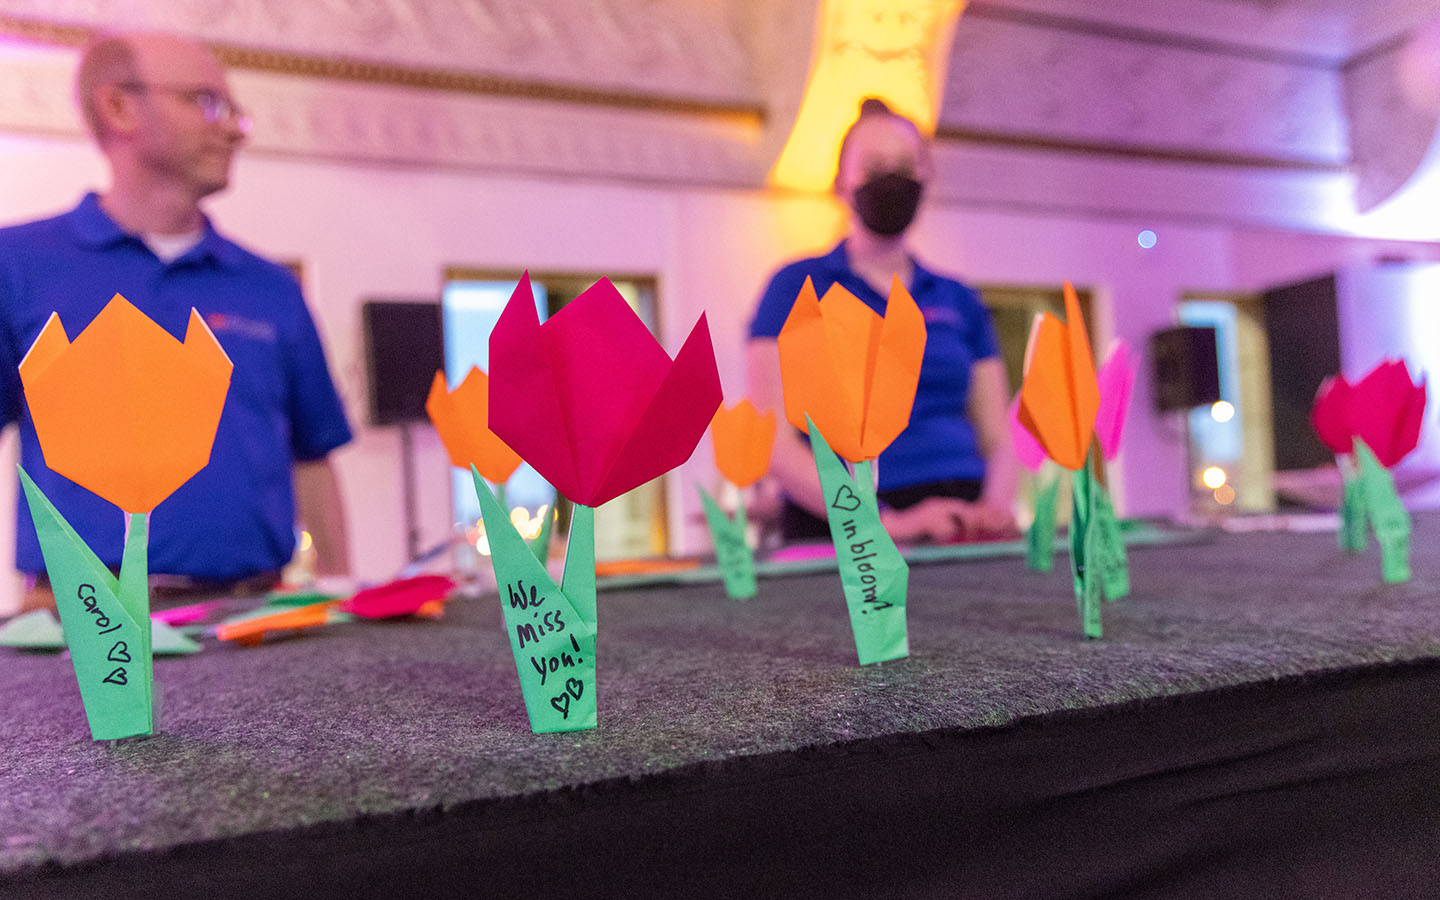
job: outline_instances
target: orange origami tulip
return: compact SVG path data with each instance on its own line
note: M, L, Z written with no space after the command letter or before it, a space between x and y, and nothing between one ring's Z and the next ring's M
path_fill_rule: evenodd
M749 400L745 399L733 407L718 409L711 423L711 435L716 466L730 482L741 488L748 487L760 479L768 470L777 424L775 412L768 410L762 415Z
M1095 368L1078 300L1072 285L1066 281L1064 288L1066 315L1065 323L1047 312L1039 316L1031 333L1026 355L1025 373L1020 395L1019 419L1055 462L1071 470L1083 468L1092 438L1100 400Z
M819 300L808 277L778 337L781 370L787 421L805 431L807 414L828 444L838 454L855 463L877 457L907 426L918 382L926 338L925 317L899 279L894 278L883 318L843 287L834 283Z
M230 381L233 365L197 311L192 309L183 345L120 295L116 294L73 342L69 341L57 314L53 313L18 368L47 466L130 513L148 513L208 463Z
M454 466L467 469L473 464L484 479L497 484L507 481L521 462L521 457L489 429L489 376L473 366L460 385L452 391L447 391L444 373L437 371L426 403L426 411L440 436Z

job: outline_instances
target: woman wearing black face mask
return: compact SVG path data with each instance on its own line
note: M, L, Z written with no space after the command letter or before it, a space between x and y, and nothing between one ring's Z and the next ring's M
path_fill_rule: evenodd
M916 398L908 427L878 459L883 522L894 539L947 541L961 538L1011 536L1017 533L1012 512L1017 472L1006 417L1008 386L991 319L974 291L917 263L906 248L905 234L915 216L931 167L930 148L914 124L874 98L867 100L841 142L835 190L852 212L848 236L828 254L787 265L771 279L752 321L748 351L751 397L759 404L784 409L776 338L807 276L820 296L836 282L883 315L892 276L900 276L926 317L927 341ZM798 430L782 428L775 443L771 472L784 494L780 525L787 540L828 537L823 499L809 448Z

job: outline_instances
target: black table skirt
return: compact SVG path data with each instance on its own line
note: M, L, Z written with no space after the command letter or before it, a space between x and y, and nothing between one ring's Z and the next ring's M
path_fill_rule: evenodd
M757 601L731 604L715 586L601 594L599 730L543 737L528 733L495 597L459 602L442 622L358 623L246 650L213 646L197 657L156 663L166 700L160 736L111 747L88 741L68 660L25 653L0 657L8 730L0 742L0 896L427 897L1440 897L1440 519L1417 518L1413 582L1381 586L1378 557L1341 554L1331 534L1225 536L1208 545L1143 548L1132 555L1135 595L1105 608L1105 640L1082 640L1065 572L1037 576L1012 558L912 570L910 660L858 668L835 575L764 581Z

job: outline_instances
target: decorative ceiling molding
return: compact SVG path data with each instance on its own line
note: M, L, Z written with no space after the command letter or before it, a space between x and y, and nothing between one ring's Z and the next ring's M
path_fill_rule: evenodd
M1407 54L1417 40L1428 40L1431 45L1422 50L1432 56L1440 46L1440 17L1435 25L1404 43L1370 56L1345 71L1346 101L1356 182L1356 204L1362 212L1371 210L1395 195L1427 166L1440 128L1440 84L1420 85L1406 83L1422 74L1433 78L1437 72L1418 73L1407 69Z
M568 0L454 0L326 0L320 3L282 0L2 0L0 22L53 30L52 34L73 36L75 30L162 29L190 35L220 47L250 53L363 65L452 72L516 82L566 86L575 90L668 97L715 104L753 105L756 93L747 55L727 16L727 4L701 0L588 0L581 8Z
M1159 162L1179 154L1288 162L1303 166L1341 166L1349 160L1339 71L1138 43L1107 36L984 18L965 14L957 31L940 126L948 131L1045 140L1078 150L1097 146L1149 151Z
M559 103L539 104L514 98L473 96L400 87L306 80L269 73L240 70L232 73L232 85L254 120L249 153L555 175L582 175L638 181L751 186L762 182L765 166L758 156L760 126L638 109L609 109ZM0 60L0 131L82 137L84 131L71 97L74 53Z

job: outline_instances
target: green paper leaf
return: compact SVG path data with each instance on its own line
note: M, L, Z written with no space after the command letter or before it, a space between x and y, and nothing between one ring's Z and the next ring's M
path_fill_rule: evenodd
M700 495L720 571L727 595L733 599L749 599L756 596L758 589L754 566L753 554L745 539L745 517L743 500L733 520L726 514L703 487L697 485Z
M65 648L66 644L60 623L50 610L40 609L15 617L0 628L0 646L5 646L36 650L60 650Z
M572 513L561 585L562 592L580 615L593 633L597 630L597 613L594 538L594 508L577 503L572 505Z
M186 655L198 652L202 649L201 645L171 626L163 622L151 619L151 650L153 655Z
M1053 549L1056 526L1059 477L1049 479L1035 496L1034 518L1026 534L1026 560L1028 568L1040 572L1050 572L1053 567Z
M554 506L552 503L545 511L540 532L529 543L532 553L543 566L548 560L553 524L556 517Z
M597 723L594 614L593 509L576 504L572 519L570 552L567 556L565 584L583 595L585 580L580 573L589 557L588 619L581 607L587 598L568 596L553 580L514 527L506 513L472 465L472 472L489 542L507 630L531 727L536 734L595 728ZM577 566L572 580L571 564Z
M1411 520L1396 491L1391 473L1381 464L1363 440L1355 438L1355 454L1360 467L1359 476L1367 517L1372 524L1381 550L1383 580L1388 583L1408 582L1411 577L1410 556Z
M1106 600L1112 601L1127 597L1130 592L1130 583L1127 554L1119 523L1108 490L1096 483L1094 492L1095 518L1090 527L1096 531L1101 572L1100 576L1103 595Z
M1342 501L1340 508L1341 525L1338 536L1341 549L1351 553L1361 553L1366 549L1368 525L1364 495L1360 477L1347 473L1344 477Z
M808 419L813 454L827 505L827 514L860 664L864 665L908 656L908 633L906 613L908 566L881 524L870 462L856 463L854 479Z
M125 586L133 595L121 601L122 581L115 579L21 468L20 477L37 533L69 647L91 733L97 741L153 734L153 674L148 613L136 618L131 612L137 605L131 573L122 569ZM146 530L143 523L127 536L123 565L132 562L137 555L143 558ZM148 597L140 596L138 606L148 606Z
M1072 474L1072 514L1069 532L1072 572L1077 603L1084 634L1089 638L1102 638L1101 614L1100 553L1098 529L1091 527L1095 517L1095 485L1091 471L1090 461L1088 453L1086 463Z

